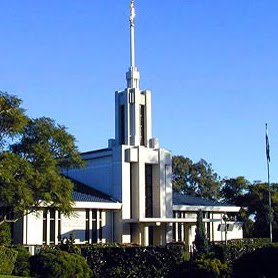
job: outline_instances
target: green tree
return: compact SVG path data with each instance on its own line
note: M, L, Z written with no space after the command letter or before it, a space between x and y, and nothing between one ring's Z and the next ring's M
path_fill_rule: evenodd
M194 243L197 253L197 255L203 255L208 254L209 250L209 245L208 240L206 235L205 226L203 222L203 213L200 209L197 214L196 232L195 237Z
M249 215L253 215L255 220L254 225L253 233L254 237L269 237L269 221L272 220L273 230L273 239L277 241L278 239L278 184L271 184L271 191L272 207L270 212L269 209L269 203L268 199L269 189L267 183L256 183L251 185L248 194L247 193L248 211Z
M219 191L221 186L221 182L220 178L217 173L213 171L212 165L208 163L202 159L197 163L193 163L190 159L183 156L173 156L172 164L173 172L172 178L173 186L173 190L194 196L198 196L209 199L215 200L219 198Z
M10 95L4 92L0 91L0 151L4 149L6 141L12 139L22 132L28 120L27 116L25 115L24 111L21 107L21 100L15 96Z
M61 168L72 167L78 167L82 165L82 161L77 150L74 137L67 132L65 127L60 125L56 124L54 120L47 118L30 119L24 114L24 110L20 106L22 100L5 94L1 94L2 102L6 104L5 99L13 99L11 110L17 111L10 114L10 120L5 122L7 126L2 131L1 143L6 145L0 153L0 202L7 208L12 209L13 215L7 210L2 209L0 215L0 223L17 220L25 214L36 211L40 208L42 203L58 209L63 213L67 215L72 211L72 195L73 185L71 181L61 175ZM22 122L19 126L15 119L22 118ZM5 105L2 115L8 114L7 110Z
M224 200L225 202L240 206L242 206L246 205L246 194L247 194L249 190L250 182L247 180L242 176L237 176L239 177L226 179L223 180L223 184L220 191L221 196Z

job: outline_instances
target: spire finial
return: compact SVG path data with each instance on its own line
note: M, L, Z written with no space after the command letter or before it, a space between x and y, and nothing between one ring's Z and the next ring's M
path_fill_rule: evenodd
M131 0L130 7L130 19L129 17L130 22L130 26L134 26L134 22L136 14L135 13L135 9L134 0Z
M140 75L138 71L137 70L135 62L135 15L136 17L135 10L135 1L131 0L130 5L130 15L129 19L130 25L130 65L129 70L126 76L127 78L127 84L128 88L139 88L139 83Z

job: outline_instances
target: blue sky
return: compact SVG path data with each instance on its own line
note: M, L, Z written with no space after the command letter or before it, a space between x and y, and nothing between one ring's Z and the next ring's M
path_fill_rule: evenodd
M136 63L141 74L141 88L152 90L153 114L153 135L159 138L161 146L197 161L202 158L211 163L215 171L222 177L235 177L241 174L251 181L266 180L265 135L265 123L268 122L271 153L271 180L278 182L278 77L278 1L244 0L175 0L169 1L147 0L136 0ZM31 0L1 0L0 5L1 13L0 36L0 90L15 94L22 98L28 114L33 117L48 116L65 125L76 138L80 151L86 151L107 146L107 138L114 138L114 92L125 87L125 76L129 63L129 0L54 0L43 1Z

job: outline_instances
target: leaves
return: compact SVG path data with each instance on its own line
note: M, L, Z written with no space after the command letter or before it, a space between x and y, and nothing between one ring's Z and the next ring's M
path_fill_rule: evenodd
M0 149L0 202L6 206L12 209L15 214L15 218L19 217L26 213L38 210L43 204L57 208L64 214L69 215L72 210L73 201L72 197L73 183L61 175L60 168L78 167L82 166L82 161L80 157L76 146L74 137L67 132L65 127L56 123L53 119L44 117L36 119L31 119L26 116L21 106L21 100L16 97L4 93L0 93L0 123L2 124L0 130L0 142L2 146L6 144L6 149Z
M194 163L188 158L181 156L173 156L172 164L173 172L172 179L173 185L173 189L180 192L194 196L198 196L214 200L218 199L221 182L220 178L217 173L214 172L211 165L202 159L198 162Z
M24 113L24 110L20 107L22 101L16 97L0 91L0 151L2 147L3 148L6 142L7 138L12 138L22 132L25 125L27 121L27 117Z
M223 184L220 191L223 198L225 202L241 206L247 205L244 202L244 197L245 195L248 191L250 184L243 176L240 176L236 178L224 179Z
M203 214L201 210L199 210L197 214L196 232L195 237L194 246L195 244L196 250L198 255L207 254L208 254L209 250L209 246L207 237L206 235L205 226L203 222Z

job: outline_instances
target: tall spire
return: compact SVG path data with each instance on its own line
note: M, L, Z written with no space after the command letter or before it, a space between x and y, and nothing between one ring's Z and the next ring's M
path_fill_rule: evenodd
M137 70L135 63L135 15L136 17L135 10L135 5L134 0L131 0L130 5L130 15L129 19L130 25L130 65L129 70L126 75L127 83L127 87L130 88L139 88L139 83L140 75L138 71Z
M136 14L135 13L135 9L134 0L132 0L130 4L130 15L129 19L130 23L130 67L133 68L135 67L135 35L134 37L135 18Z

